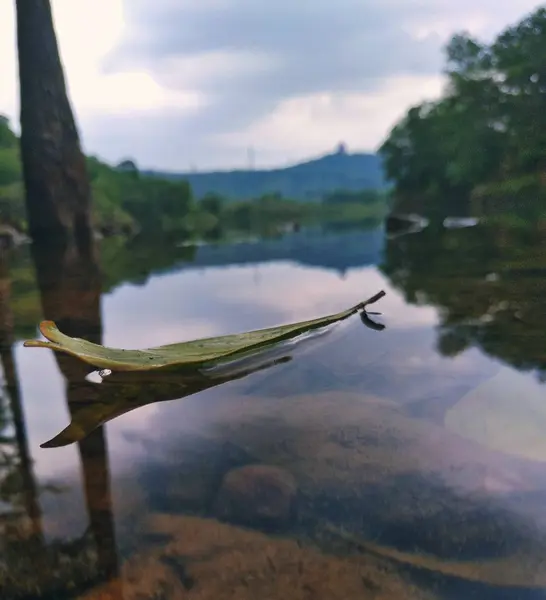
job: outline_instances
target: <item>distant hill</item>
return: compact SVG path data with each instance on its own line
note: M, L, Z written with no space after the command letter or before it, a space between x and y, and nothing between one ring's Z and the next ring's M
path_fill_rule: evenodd
M320 199L324 194L340 189L354 191L365 189L382 189L386 186L380 157L374 154L358 153L348 154L342 144L337 152L306 162L283 168L264 170L242 170L189 173L178 173L154 171L144 171L145 174L170 179L184 179L188 180L196 196L200 198L210 191L234 200L240 200L258 197L265 194L278 193L287 198L315 201Z

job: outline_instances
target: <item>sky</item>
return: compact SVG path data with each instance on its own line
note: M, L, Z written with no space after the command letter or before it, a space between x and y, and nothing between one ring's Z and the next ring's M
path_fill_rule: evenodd
M331 151L343 140L351 151L374 151L411 105L440 96L443 86L443 48L453 33L465 30L485 41L541 5L530 0L251 0L52 0L55 24L71 98L85 150L112 163L130 157L141 167L183 171L219 168L247 168L251 149L255 168L281 166ZM17 128L18 99L14 1L1 0L0 11L0 113L7 114Z

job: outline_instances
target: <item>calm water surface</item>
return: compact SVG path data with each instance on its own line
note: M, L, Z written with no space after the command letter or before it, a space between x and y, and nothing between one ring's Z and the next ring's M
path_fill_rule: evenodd
M460 229L429 228L421 232L389 238L382 229L339 232L301 232L274 239L192 247L175 241L150 244L107 240L101 249L101 277L88 265L52 251L23 249L3 257L0 281L0 322L5 390L0 418L2 459L0 468L1 598L170 599L245 599L546 598L546 397L542 383L546 370L546 237L539 232L478 226ZM140 348L255 329L331 314L353 305L383 289L388 294L372 308L383 314L371 317L384 329L366 326L356 314L321 337L283 348L278 356L242 377L217 380L212 388L205 378L108 377L101 384L85 382L86 370L76 361L21 344L39 336L36 325L44 318L55 320L66 333L116 347ZM52 438L68 443L61 447L39 447ZM57 438L73 418L77 427ZM110 420L111 406L122 415Z

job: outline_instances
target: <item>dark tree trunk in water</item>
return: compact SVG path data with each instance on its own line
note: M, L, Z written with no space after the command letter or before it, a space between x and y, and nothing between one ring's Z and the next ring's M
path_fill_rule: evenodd
M91 194L87 174L85 158L81 150L77 128L67 95L62 65L60 60L49 0L16 0L20 91L21 149L30 235L35 239L54 236L57 242L76 242L77 246L88 250L92 248L92 234L90 216Z

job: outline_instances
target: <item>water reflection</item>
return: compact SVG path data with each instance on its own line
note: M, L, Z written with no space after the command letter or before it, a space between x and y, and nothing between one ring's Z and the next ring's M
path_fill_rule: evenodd
M1 482L2 499L12 505L12 510L16 511L17 495L22 496L22 504L29 521L28 536L39 545L43 542L43 535L37 487L33 472L21 399L21 395L13 351L14 336L13 329L13 316L11 310L11 284L6 255L0 252L0 357L4 380L3 385L4 393L2 399L2 469L5 473ZM14 433L9 432L11 423ZM9 518L9 512L3 516ZM11 449L15 445L15 452Z
M511 227L496 225L453 230L430 227L418 236L408 236L389 241L382 265L382 271L387 274L396 288L402 291L407 303L437 307L440 315L438 349L445 356L455 356L472 347L478 347L489 356L497 358L521 370L536 370L543 378L546 364L543 341L546 328L544 305L546 255L544 251L545 236L543 232L532 227Z
M246 245L244 260L236 247L123 246L112 239L103 245L100 271L94 256L34 247L37 288L29 282L27 257L15 257L11 270L15 337L19 339L43 317L55 320L66 333L112 346L143 347L261 327L328 314L386 287L379 323L388 326L381 332L365 328L356 316L318 344L302 347L295 360L273 360L236 378L182 380L113 374L98 385L84 380L88 370L69 358L17 347L15 351L37 482L25 486L42 512L41 551L69 556L70 569L57 571L52 557L41 570L43 589L66 589L70 580L90 589L82 598L194 597L207 598L451 598L543 598L545 589L546 511L546 467L540 453L520 452L513 436L503 445L510 420L495 425L495 435L469 435L469 425L485 433L501 405L521 415L541 410L538 383L522 388L513 368L544 370L538 339L545 336L540 313L542 238L538 233L477 227L431 230L387 239L380 270L372 264L382 257L375 233L327 235L321 252L320 238L313 237L314 254L305 236ZM57 509L42 485L48 478L59 486L75 481L66 459L71 448L37 449L67 418L81 425L63 441L78 441L89 532L78 537L77 496L70 492L58 494ZM57 375L54 359L63 378L64 399L51 384ZM15 577L21 553L12 552L9 567ZM63 533L61 545L50 540L51 530ZM286 248L307 248L303 254L286 254ZM57 530L50 522L57 518L64 522ZM62 399L70 414L59 414Z
M118 567L109 474L108 453L104 431L101 427L79 443L79 451L83 476L84 494L89 517L90 531L96 551L96 561L90 558L86 532L77 543L63 542L46 546L40 524L40 512L37 489L33 482L32 468L28 453L20 393L10 345L2 355L5 376L8 382L17 440L21 457L20 463L28 513L34 524L35 535L40 538L40 548L31 552L35 558L35 570L27 582L17 581L17 574L22 578L21 567L28 554L27 550L21 550L13 556L13 563L9 565L8 594L19 597L35 587L42 595L61 593L62 589L84 585L98 577L115 577ZM80 248L41 243L31 246L43 316L61 323L73 335L100 343L102 330L100 307L101 288L99 271L94 248ZM88 401L87 390L76 381L82 376L80 365L57 356L58 367L66 380L66 399L70 410ZM58 569L58 561L64 561L68 568ZM9 318L7 314L1 322L6 323ZM82 551L87 558L82 560Z
M223 384L288 361L292 356L285 355L274 359L258 363L247 368L240 368L234 371L212 377L199 371L172 376L166 374L142 373L113 373L100 383L83 383L71 380L68 386L73 388L73 394L68 396L71 418L69 426L51 440L42 444L42 448L53 448L84 441L96 428L109 421L126 413L148 405L183 398Z

